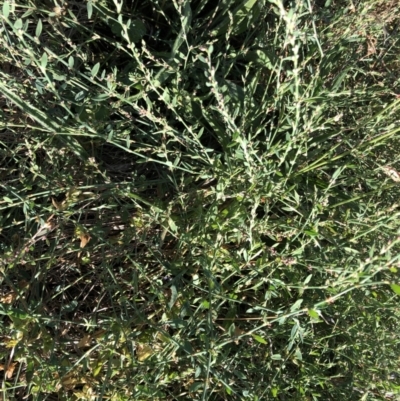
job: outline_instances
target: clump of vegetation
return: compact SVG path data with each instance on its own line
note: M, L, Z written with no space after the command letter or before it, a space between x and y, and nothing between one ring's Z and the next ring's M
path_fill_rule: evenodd
M399 281L400 229L399 78L399 4L395 0L325 1L243 0L148 0L133 2L121 0L55 1L2 1L0 72L0 179L1 236L0 253L0 362L3 400L211 400L383 400L399 398Z

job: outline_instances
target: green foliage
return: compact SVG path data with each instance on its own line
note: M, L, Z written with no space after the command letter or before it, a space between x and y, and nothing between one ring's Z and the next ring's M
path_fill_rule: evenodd
M68 2L3 1L1 4L0 108L0 278L1 376L4 399L116 400L382 400L399 398L399 229L399 82L395 73L399 67L399 7L395 1L341 1L225 0L141 1L107 0Z

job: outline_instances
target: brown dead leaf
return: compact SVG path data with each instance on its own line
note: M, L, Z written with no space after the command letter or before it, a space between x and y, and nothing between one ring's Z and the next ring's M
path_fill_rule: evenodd
M20 238L18 234L17 235L16 233L12 235L11 240L13 244L13 245L17 246L20 242Z
M100 329L98 330L94 333L92 337L96 339L98 339L102 337L106 332L106 330L102 329Z
M382 168L385 174L389 177L394 181L396 182L400 182L400 175L394 168L387 166L386 166Z
M11 363L8 367L8 368L6 372L6 378L11 379L13 375L16 365L17 367L17 362L15 362Z
M141 362L145 360L151 356L154 352L152 347L148 344L142 344L138 343L136 349L136 354L139 361Z
M70 378L68 378L62 379L61 383L62 387L66 390L73 390L76 386L81 384L80 380L76 378L72 377Z
M2 364L0 364L0 371L2 371L6 370L5 375L5 376L7 379L11 379L13 375L15 368L17 364L17 362L12 362L14 363L10 363L8 367Z
M53 219L55 215L53 214L46 220L46 224L51 230L55 228L56 224L56 223Z
M82 248L83 248L87 245L91 238L89 234L85 233L80 233L79 236L81 241L80 246Z
M11 339L6 343L5 347L10 349L14 348L19 342L19 340L17 339Z
M245 333L245 332L236 326L235 327L234 331L234 335L235 341L234 339L235 344L239 344L239 339L237 337Z
M85 377L78 377L77 373L71 372L65 376L61 379L61 383L62 387L66 390L73 390L76 386L88 383Z
M240 327L235 326L235 328L234 332L235 336L239 336L243 334L244 333L245 333L244 331L239 328Z
M12 291L7 294L6 294L0 298L0 303L7 304L11 304L15 301L17 297L17 293L13 291Z
M97 398L95 393L92 387L88 386L89 385L84 385L83 389L81 391L77 390L74 391L74 395L79 399L91 401L96 399Z
M29 287L29 282L28 282L25 280L22 280L18 281L18 288L21 290L27 287L28 285Z
M377 39L371 36L368 36L367 39L367 57L376 53L376 47Z
M71 329L71 325L69 324L68 323L64 329L63 329L61 333L61 337L65 336L69 331Z
M54 207L56 210L61 211L65 209L66 204L65 200L61 202L58 202L55 198L51 198L52 203Z
M87 334L83 336L83 337L78 343L77 347L79 348L83 348L88 347L91 345L91 341L92 339L91 335Z
M56 18L59 18L65 15L66 15L67 11L66 5L68 4L66 2L63 7L57 6L53 8L53 13L54 13Z

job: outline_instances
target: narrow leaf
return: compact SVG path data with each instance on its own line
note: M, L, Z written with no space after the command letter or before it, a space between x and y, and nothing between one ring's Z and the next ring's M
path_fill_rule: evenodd
M98 72L100 67L100 63L99 62L95 64L91 71L92 78L93 77L95 77L96 76Z
M258 335L254 334L252 334L252 337L258 342L262 344L267 344L267 341L265 339Z
M78 343L77 347L80 348L85 348L90 346L91 344L92 338L90 334L85 334Z
M311 274L309 274L306 279L305 278L304 285L305 285L309 283L313 275Z
M4 2L3 6L2 13L5 18L8 18L10 11L10 4L8 0Z
M400 295L400 285L396 284L391 284L390 286L393 291L398 295Z
M87 4L87 9L88 19L92 19L91 18L93 11L92 1L89 1Z
M87 157L87 153L80 143L74 137L61 132L60 127L57 122L53 119L49 118L44 112L38 109L33 105L22 99L5 84L0 80L0 92L5 96L18 107L25 112L29 114L31 118L35 119L39 124L47 130L58 131L60 140L65 144L76 154L81 157Z
M176 233L177 231L177 227L173 219L169 218L168 221L169 226L172 231Z
M293 312L299 309L303 301L303 299L300 299L298 300L291 306L290 311Z
M168 305L171 310L176 301L178 297L178 295L177 290L175 285L172 285L171 288L171 294L170 303L169 301Z
M36 37L40 37L42 30L42 22L40 18L39 20L36 28L35 35Z
M89 242L91 238L89 234L85 233L81 233L79 236L81 241L80 246L80 248L84 248Z
M40 60L41 66L44 70L46 68L48 61L47 53L45 52L44 52Z

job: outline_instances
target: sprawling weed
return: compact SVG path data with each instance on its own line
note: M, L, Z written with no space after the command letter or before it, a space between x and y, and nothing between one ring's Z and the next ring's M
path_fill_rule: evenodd
M399 151L399 7L396 1L379 1L187 0L127 2L122 0L54 1L1 1L0 137L1 283L0 303L2 399L119 400L374 400L397 399L399 392L399 231L400 162Z

